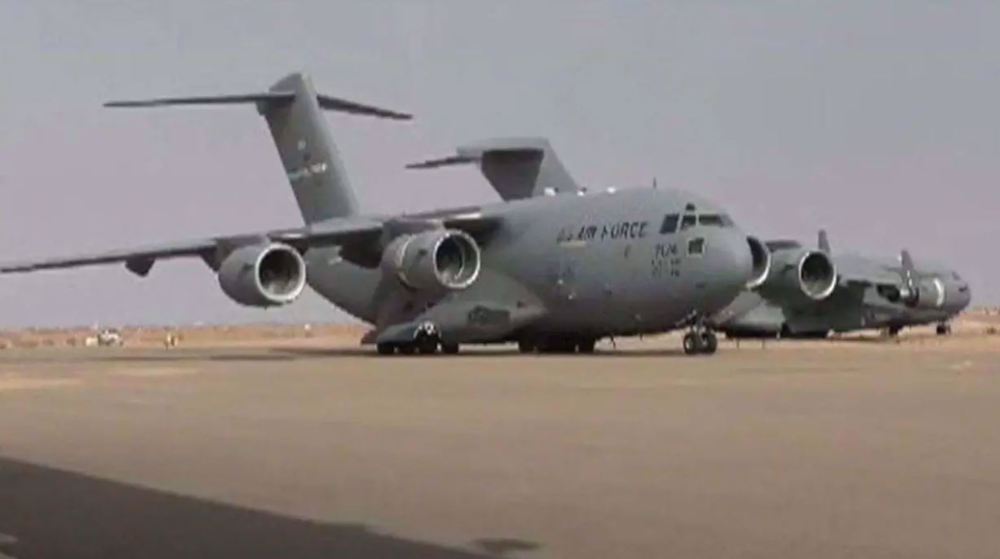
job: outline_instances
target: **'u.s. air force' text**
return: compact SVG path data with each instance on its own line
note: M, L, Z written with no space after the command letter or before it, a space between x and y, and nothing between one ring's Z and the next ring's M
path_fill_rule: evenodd
M557 236L557 243L580 241L601 241L625 239L637 239L647 237L648 221L624 221L612 223L585 225L565 227L560 230Z

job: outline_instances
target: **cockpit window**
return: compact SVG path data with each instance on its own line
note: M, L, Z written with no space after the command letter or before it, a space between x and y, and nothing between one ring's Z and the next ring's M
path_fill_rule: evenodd
M697 219L695 215L687 214L689 215L684 215L681 224L681 231L695 226L697 222Z
M679 218L679 214L669 214L665 216L660 229L660 234L671 234L676 232L678 224Z
M689 240L688 245L687 252L689 256L700 256L704 254L705 246L705 239L700 237Z
M698 217L699 224L703 226L718 227L731 227L733 224L732 220L726 214L703 214Z

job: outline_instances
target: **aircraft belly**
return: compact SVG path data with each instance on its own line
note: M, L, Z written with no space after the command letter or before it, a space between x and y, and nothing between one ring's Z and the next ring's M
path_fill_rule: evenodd
M380 269L369 269L341 260L338 249L315 249L306 254L308 276L308 284L325 299L355 317L366 322L374 323L375 319L374 303L376 288L382 277Z

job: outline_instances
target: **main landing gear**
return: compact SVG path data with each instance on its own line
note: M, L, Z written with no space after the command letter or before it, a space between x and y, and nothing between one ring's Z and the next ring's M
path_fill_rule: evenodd
M518 348L521 353L549 353L570 354L574 353L589 354L594 353L597 339L589 337L564 337L560 336L540 339L522 339L518 341Z
M397 352L403 355L411 355L415 354L426 355L432 355L438 352L448 355L459 354L460 348L458 343L442 341L435 326L428 322L420 326L412 342L397 343L385 342L376 344L376 350L379 355L392 355Z
M459 353L461 346L457 343L453 343L441 342L435 339L422 339L407 343L380 343L376 345L376 350L379 355L392 355L398 353L404 355L432 355L440 352L446 355L454 355Z
M683 347L685 354L690 355L704 354L709 355L713 354L717 351L718 345L718 339L715 333L708 329L703 327L695 327L684 336L683 341Z
M940 336L950 335L952 332L952 327L950 323L941 323L936 326L936 334Z

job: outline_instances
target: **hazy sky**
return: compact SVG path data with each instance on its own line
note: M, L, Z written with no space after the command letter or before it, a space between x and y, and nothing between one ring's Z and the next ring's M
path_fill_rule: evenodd
M112 111L99 106L111 98L258 91L292 70L306 70L323 92L411 112L418 118L404 124L333 114L328 117L364 211L395 212L497 200L474 168L416 172L402 169L406 162L447 154L460 142L498 135L547 135L576 179L589 186L662 184L697 191L726 206L742 227L758 235L814 239L817 227L827 227L835 249L889 256L908 246L917 258L949 263L972 281L976 303L1000 303L1000 3L992 2L501 2L329 2L35 2L0 0L3 83L0 100L0 260L15 260L297 225L300 218L265 126L251 107ZM143 281L118 266L0 277L0 326L140 322L327 319L345 316L313 296L280 311L247 310L227 301L207 267L194 261L159 262Z

